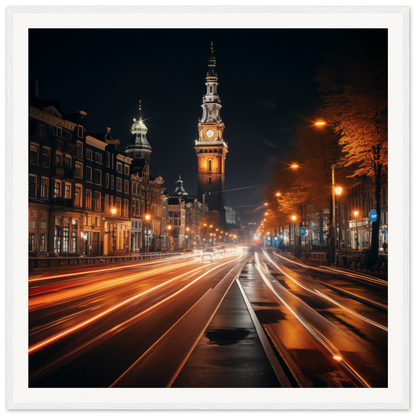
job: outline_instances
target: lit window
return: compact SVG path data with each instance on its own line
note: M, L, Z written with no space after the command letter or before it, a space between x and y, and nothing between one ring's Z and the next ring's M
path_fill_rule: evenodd
M60 198L61 196L61 182L56 180L55 179L54 188L54 198Z
M74 205L80 207L82 206L82 185L75 184L75 194Z
M71 199L71 185L67 183L65 183L64 188L64 199Z
M97 192L94 192L94 196L93 201L94 205L93 209L99 211L101 210L101 193Z
M44 177L42 177L41 180L41 198L46 199L48 198L48 193L49 179Z

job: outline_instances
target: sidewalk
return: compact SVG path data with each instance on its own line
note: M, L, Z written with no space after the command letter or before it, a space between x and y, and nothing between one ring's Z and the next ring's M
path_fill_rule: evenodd
M231 387L235 388L248 387L280 387L280 384L271 366L262 346L236 281L235 280L206 330L171 387Z

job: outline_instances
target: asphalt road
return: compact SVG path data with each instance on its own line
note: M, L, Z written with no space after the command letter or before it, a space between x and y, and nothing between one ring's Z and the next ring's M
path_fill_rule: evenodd
M58 274L46 273L29 277L29 387L281 387L271 366L270 350L293 387L387 387L387 350L388 342L387 319L387 283L331 271L305 267L293 259L257 249L237 251L208 260L192 257L167 259L113 267L102 267ZM260 344L258 326L264 331ZM269 344L268 353L264 347L264 338Z
M134 267L106 270L87 274L80 272L72 276L41 276L29 280L29 386L34 387L106 387L111 385L141 356L186 314L210 289L214 287L238 264L243 264L245 257L237 252L206 261L190 258Z

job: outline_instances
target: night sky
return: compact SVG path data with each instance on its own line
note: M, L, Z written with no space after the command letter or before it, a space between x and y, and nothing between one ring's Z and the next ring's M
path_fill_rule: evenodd
M202 96L206 93L205 80L211 39L214 43L219 86L218 90L222 103L221 116L225 125L224 138L229 147L226 163L226 190L253 186L247 189L225 192L225 199L233 206L239 207L242 221L258 221L263 212L262 186L268 183L273 163L282 159L289 148L288 142L293 136L297 125L305 121L313 121L313 114L322 103L317 84L312 77L325 62L323 52L338 48L344 43L386 42L386 32L381 30L289 30L285 29L163 30L159 29L147 30L32 29L29 33L29 79L39 81L41 95L61 101L61 112L68 113L82 110L88 113L86 124L88 134L104 132L106 127L111 127L113 138L120 140L119 150L124 151L130 139L130 128L134 118L138 116L138 102L142 100L144 122L149 129L147 138L152 148L152 169L163 176L168 193L172 193L178 176L182 174L185 190L191 195L197 195L197 159L193 144L197 137L197 123L202 114Z

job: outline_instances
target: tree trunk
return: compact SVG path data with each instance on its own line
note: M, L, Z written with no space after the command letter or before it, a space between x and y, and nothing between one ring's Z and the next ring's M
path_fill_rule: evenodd
M372 268L377 262L379 250L379 228L381 217L381 203L380 199L381 189L381 172L382 168L380 164L377 164L375 174L375 200L377 216L377 220L373 222L372 227L372 235L370 253L370 257L369 261Z

